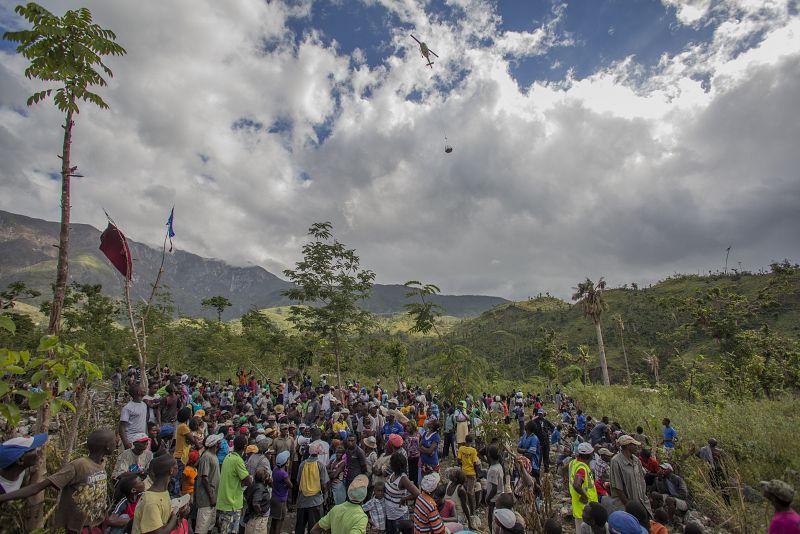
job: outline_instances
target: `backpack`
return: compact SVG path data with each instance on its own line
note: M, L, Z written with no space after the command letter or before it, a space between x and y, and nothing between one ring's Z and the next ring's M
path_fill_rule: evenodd
M311 461L304 464L299 487L304 496L309 497L317 495L321 492L319 465L317 461Z

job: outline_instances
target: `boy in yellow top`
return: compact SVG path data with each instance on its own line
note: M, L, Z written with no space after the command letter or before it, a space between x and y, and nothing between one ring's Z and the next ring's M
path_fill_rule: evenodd
M465 444L460 446L457 453L457 460L465 477L465 488L469 502L470 510L476 510L476 506L474 489L476 481L477 468L480 464L477 451L472 445L474 440L472 434L468 434L465 439Z
M336 412L335 417L336 421L334 423L332 427L334 434L339 434L344 433L346 437L348 433L349 428L345 420L344 414L340 412Z
M178 466L175 459L167 455L157 456L150 464L149 469L154 480L149 490L145 491L138 503L135 510L132 527L132 534L143 534L169 532L175 529L189 513L189 503L175 513L171 508L169 492L167 490L170 479L177 471Z

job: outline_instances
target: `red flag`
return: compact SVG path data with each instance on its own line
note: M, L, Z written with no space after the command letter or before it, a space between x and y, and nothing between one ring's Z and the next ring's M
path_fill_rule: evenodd
M102 234L100 239L101 243L99 248L120 273L130 281L132 277L132 263L130 251L126 238L116 226L109 222L108 226Z

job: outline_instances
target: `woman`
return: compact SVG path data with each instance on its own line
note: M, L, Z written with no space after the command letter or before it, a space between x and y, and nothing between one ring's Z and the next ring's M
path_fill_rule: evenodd
M401 528L406 529L408 525L408 508L406 503L415 500L420 493L416 487L405 474L408 467L406 457L399 452L394 452L390 459L390 473L385 482L385 494L384 501L386 520L386 534L398 534Z
M466 442L466 437L469 432L469 418L467 412L467 405L465 401L461 401L455 411L454 416L456 423L456 442L457 446L455 450Z
M328 471L332 496L336 505L343 503L346 499L346 492L345 481L347 473L347 466L348 458L344 446L338 445L335 450L329 461L328 467Z
M144 482L139 473L125 473L119 477L114 492L114 504L109 513L107 523L110 528L108 534L121 534L130 533L131 531L136 506L141 495L145 490Z
M414 421L409 421L406 425L406 435L403 446L405 450L408 461L408 471L411 480L415 485L419 485L420 441L420 435Z
M462 470L457 468L451 468L448 473L449 482L445 492L445 501L449 501L453 503L454 511L454 516L457 522L462 525L468 525L471 531L473 529L471 520L472 512L469 507L469 501L467 493L464 487L466 480Z
M439 462L438 451L441 438L439 434L439 422L435 419L430 419L427 423L427 427L422 434L420 440L420 466L422 476L430 473L439 471Z
M445 525L440 515L433 495L439 484L440 478L439 473L431 473L423 478L421 485L422 491L415 501L414 512L414 531L435 534L445 534L446 530Z

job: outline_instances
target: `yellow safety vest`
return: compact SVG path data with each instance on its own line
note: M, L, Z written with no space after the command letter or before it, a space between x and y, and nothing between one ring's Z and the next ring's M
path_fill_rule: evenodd
M581 518L585 504L580 501L580 494L574 489L573 484L574 476L579 469L583 468L587 476L583 477L583 482L581 488L588 498L588 502L598 502L598 496L594 481L594 476L590 468L587 464L576 459L569 464L569 489L572 500L572 510L574 518Z

